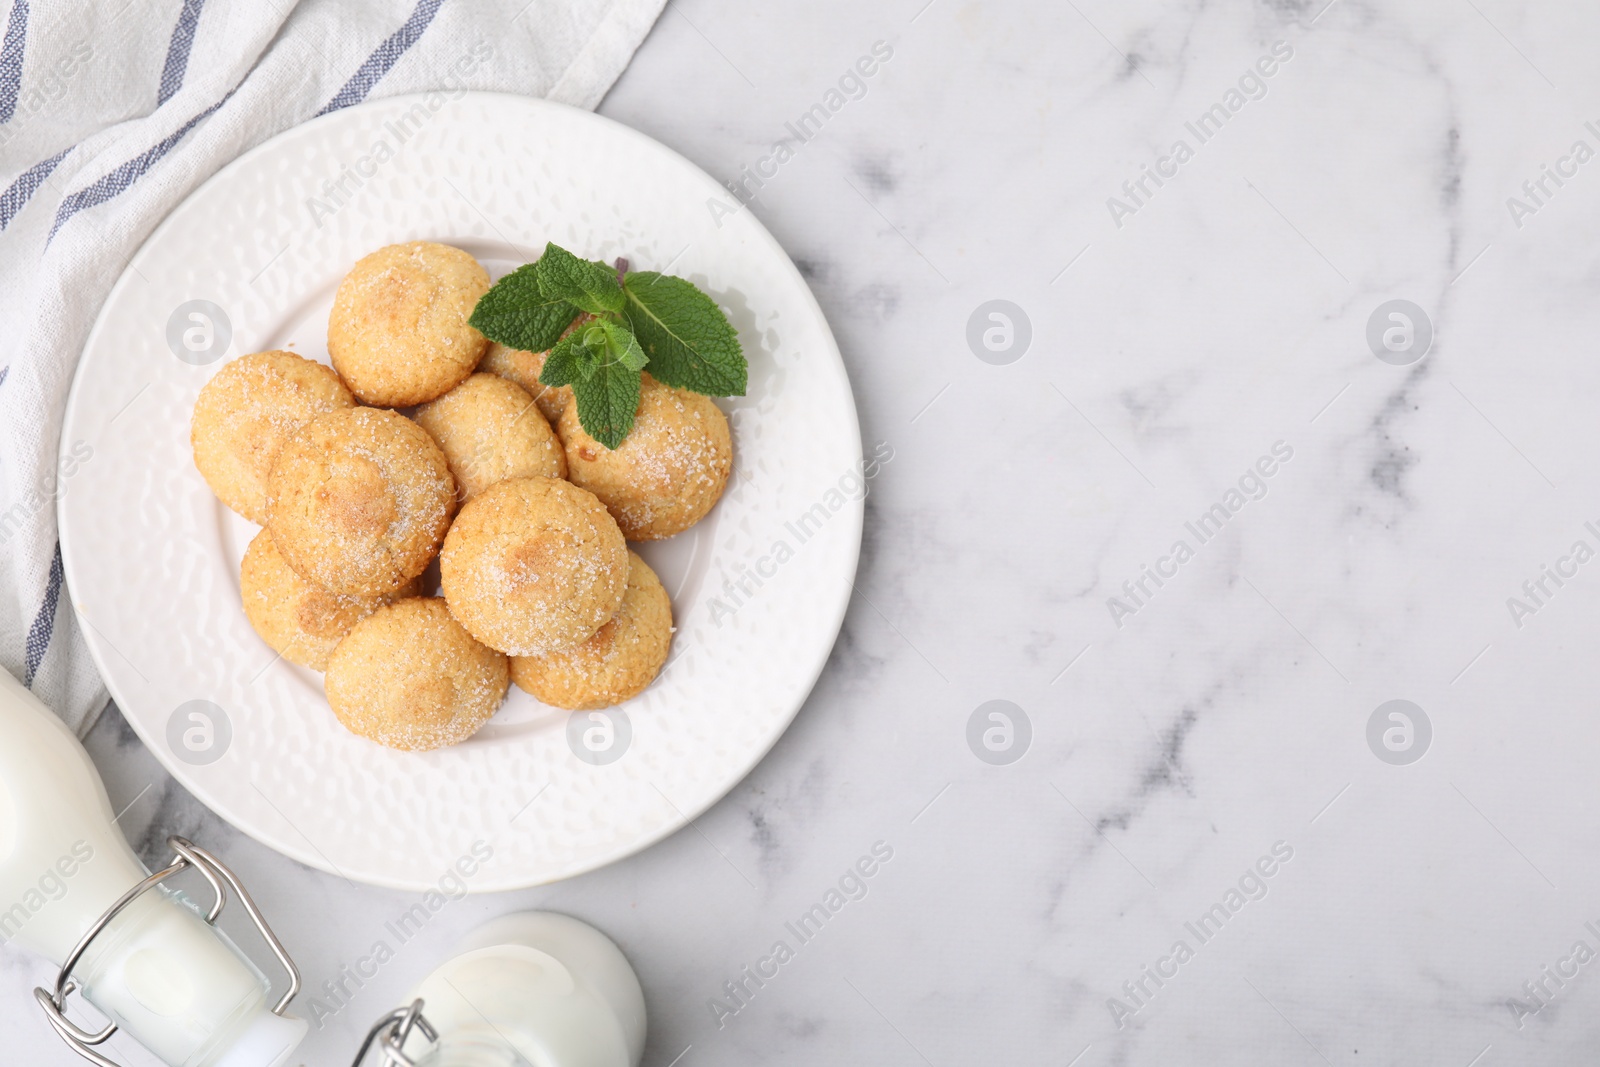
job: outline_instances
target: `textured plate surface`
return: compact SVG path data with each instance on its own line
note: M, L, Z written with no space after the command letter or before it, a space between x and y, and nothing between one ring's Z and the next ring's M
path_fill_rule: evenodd
M91 453L60 502L61 541L70 592L110 691L145 742L188 789L241 830L298 861L354 879L397 888L424 890L476 846L494 856L470 882L475 892L531 886L579 873L633 853L680 827L725 794L765 754L793 718L826 660L844 615L859 550L864 490L858 425L847 378L832 336L804 281L773 238L739 205L706 174L649 138L590 113L496 93L397 98L350 108L291 130L243 156L192 194L151 236L113 290L88 341L68 404L61 447ZM728 309L751 361L749 395L722 403L733 424L736 470L721 504L693 531L642 549L671 592L677 629L669 665L648 692L623 707L632 737L614 727L544 707L516 690L496 719L469 743L426 755L392 752L344 732L328 710L318 675L276 659L247 623L240 604L238 564L255 528L216 501L192 464L187 427L198 390L229 358L280 346L326 361L326 318L336 284L357 258L385 244L417 239L441 240L471 250L499 277L552 241L585 255L688 276ZM585 730L592 746L621 756L603 765L578 758ZM215 707L212 725L189 716L198 700Z

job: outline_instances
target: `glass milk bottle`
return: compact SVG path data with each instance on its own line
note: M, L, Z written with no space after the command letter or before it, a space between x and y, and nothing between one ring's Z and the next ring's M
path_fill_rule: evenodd
M170 1067L278 1067L287 1061L308 1030L305 1022L282 1015L300 984L293 965L234 876L202 849L173 837L173 864L152 876L115 827L110 802L97 772L72 732L6 671L0 669L0 942L32 951L63 966L54 988L35 992L51 1026L81 1056L100 1067L117 1067L99 1050L118 1029L127 1032ZM270 1005L267 979L214 924L232 890L289 974L288 993ZM191 867L202 873L216 895L216 903L204 913L160 882ZM86 1030L66 1018L67 999L78 992L109 1021L97 1030Z
M646 1028L643 994L634 971L616 945L593 927L567 916L543 911L508 915L479 928L458 947L456 954L415 989L410 1008L397 1010L378 1023L357 1056L357 1067L367 1060L367 1052L376 1044L386 1064L415 1067L637 1067L642 1057Z

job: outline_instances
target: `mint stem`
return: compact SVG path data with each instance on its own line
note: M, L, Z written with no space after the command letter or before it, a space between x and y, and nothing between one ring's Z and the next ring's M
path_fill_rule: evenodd
M623 257L618 257L615 262L616 271L619 285L623 283L626 275L629 269L629 262L627 258Z

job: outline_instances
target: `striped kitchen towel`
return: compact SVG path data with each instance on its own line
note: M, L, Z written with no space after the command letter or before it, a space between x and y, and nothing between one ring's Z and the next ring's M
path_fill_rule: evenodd
M664 6L662 0L159 0L11 0L0 41L0 459L0 665L17 675L81 734L107 701L64 588L54 502L71 489L70 462L58 458L58 436L74 367L102 301L140 243L183 197L241 152L311 117L375 97L427 90L467 88L521 93L593 109L624 68Z

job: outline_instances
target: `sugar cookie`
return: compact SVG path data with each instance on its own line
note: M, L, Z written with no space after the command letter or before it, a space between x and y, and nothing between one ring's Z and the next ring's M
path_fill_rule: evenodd
M520 655L542 654L573 646L589 638L615 614L623 599L629 567L628 553L622 533L600 502L591 494L564 481L545 478L525 478L499 482L468 502L449 532L439 559L443 592L452 612L479 641L504 652Z
M584 432L574 404L563 413L557 427L567 455L569 480L595 494L607 507L629 540L644 541L670 537L697 523L719 500L732 469L732 440L726 416L708 397L663 385L646 372L642 377L641 398L633 428L616 450L608 449Z
M324 681L327 699L339 721L354 733L387 746L408 751L430 750L465 741L495 714L508 688L507 658L475 641L458 623L440 598L401 599L360 620L330 656Z
M553 430L534 405L533 399L517 384L493 374L476 372L443 396L418 408L414 420L430 434L446 456L461 498L470 499L497 482L514 477L565 477L566 456Z
M391 593L422 573L437 552L456 508L455 486L444 455L423 428L391 410L356 408L328 414L312 421L284 446L269 482L268 525L279 553L302 577L333 592L369 596Z
M587 641L568 649L537 656L514 656L509 663L512 682L545 704L568 710L594 710L622 703L646 689L666 662L673 630L670 600L658 577L638 555L630 551L627 587L619 611Z
M444 394L470 374L483 355L488 341L467 323L477 303L490 287L489 274L470 254L449 246L426 241L387 246L361 259L339 285L328 324L328 348L335 369L358 398L371 405L397 407L421 404Z

